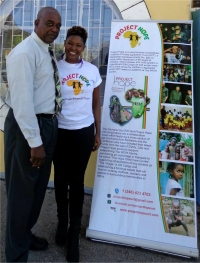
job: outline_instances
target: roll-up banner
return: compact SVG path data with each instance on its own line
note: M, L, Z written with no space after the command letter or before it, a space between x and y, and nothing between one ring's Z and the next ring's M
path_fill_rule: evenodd
M98 153L92 204L89 225L86 232L88 238L130 246L137 246L149 249L191 257L198 257L197 234L196 199L195 188L195 152L193 110L192 48L192 21L112 21L110 44L108 59L106 84L102 116L101 135L102 143Z

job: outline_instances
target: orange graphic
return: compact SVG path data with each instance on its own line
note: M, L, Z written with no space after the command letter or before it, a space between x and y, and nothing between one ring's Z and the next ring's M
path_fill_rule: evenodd
M129 38L131 47L133 48L137 46L138 45L140 45L139 40L141 37L136 33L138 32L127 31L123 34L124 38Z
M83 85L80 81L76 80L70 80L65 83L69 86L72 86L74 91L74 94L77 95L82 92L84 91L81 89Z

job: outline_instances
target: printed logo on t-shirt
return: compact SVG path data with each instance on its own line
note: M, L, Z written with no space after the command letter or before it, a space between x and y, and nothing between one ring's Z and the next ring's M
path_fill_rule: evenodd
M77 95L85 91L81 89L85 82L85 86L87 87L92 85L90 84L88 79L82 75L81 75L77 73L73 73L75 74L70 74L64 78L63 77L62 84L67 83L65 84L69 87L72 87L75 95Z
M80 81L76 80L70 80L66 82L67 86L71 87L69 86L73 87L74 94L77 95L78 95L78 94L83 92L82 87L83 85Z

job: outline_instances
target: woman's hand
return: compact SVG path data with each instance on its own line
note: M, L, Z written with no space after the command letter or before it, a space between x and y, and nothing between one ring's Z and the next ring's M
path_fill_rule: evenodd
M94 151L98 150L101 144L101 140L99 135L96 134L94 139L94 143L93 150Z

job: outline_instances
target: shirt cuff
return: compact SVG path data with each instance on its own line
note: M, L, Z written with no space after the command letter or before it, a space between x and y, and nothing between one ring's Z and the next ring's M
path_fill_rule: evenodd
M28 143L31 148L34 148L42 145L43 143L40 136L39 137L29 138L27 140Z

